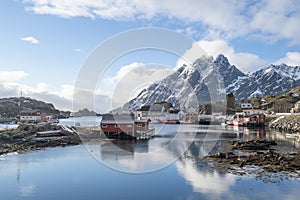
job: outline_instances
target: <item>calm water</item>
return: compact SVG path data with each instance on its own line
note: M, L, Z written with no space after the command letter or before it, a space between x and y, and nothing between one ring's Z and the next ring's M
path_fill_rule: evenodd
M285 139L283 134L260 130L235 129L231 130L216 127L209 129L205 127L185 126L185 131L191 131L197 127L200 131L196 135L183 132L177 137L171 137L174 131L181 128L173 125L164 126L160 125L154 125L161 137L146 141L131 142L127 141L90 143L85 145L63 148L55 148L18 155L8 155L0 157L0 191L1 199L92 199L227 199L299 199L300 193L300 180L285 180L279 183L266 183L251 176L238 176L223 172L219 172L210 167L208 163L198 163L190 158L173 159L181 154L186 146L190 147L185 154L191 157L205 154L208 147L213 143L211 151L215 151L223 147L224 142L229 139L238 138L242 140L250 138L266 138L278 140L282 151L297 151L299 145L294 141ZM216 135L217 131L223 133L218 135L218 142L213 142L216 137L206 137L208 131L210 135ZM134 173L122 172L118 170L134 172L151 171L147 173Z

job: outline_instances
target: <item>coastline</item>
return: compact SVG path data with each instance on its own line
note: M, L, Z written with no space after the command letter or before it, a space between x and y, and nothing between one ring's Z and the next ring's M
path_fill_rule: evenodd
M29 151L40 150L47 148L61 146L61 147L77 145L81 144L81 140L77 134L71 135L51 137L37 137L37 131L50 131L59 130L60 126L56 125L42 124L25 124L20 126L16 128L4 129L0 130L0 155L4 155L10 153L24 153Z
M300 116L298 115L290 115L286 116L278 116L277 118L271 117L273 118L269 118L269 123L267 124L269 128L271 128L281 132L285 132L289 134L292 134L296 136L300 136L299 134L300 132Z
M291 178L300 178L300 152L281 152L277 144L274 140L259 139L242 141L234 139L235 140L228 140L225 148L220 152L215 152L205 157L182 157L201 162L213 163L212 168L238 175L245 175L252 174L259 178L263 177L267 180L267 174L275 174ZM62 147L79 145L85 142L98 142L103 140L104 138L99 137L100 132L97 126L91 126L75 127L80 133L80 138L78 134L65 136L45 137L37 137L37 131L41 131L56 130L60 128L60 125L39 124L25 124L27 125L22 125L17 128L8 129L0 131L0 156L12 153L25 153L31 151L41 150L53 147ZM284 122L279 122L280 124Z
M286 152L284 153L280 151L280 144L278 144L273 140L260 139L256 140L238 141L234 140L228 141L225 150L221 152L217 152L213 154L206 156L202 158L196 158L196 160L214 163L213 168L230 173L237 175L254 175L257 179L261 179L265 182L279 182L285 179L300 179L300 151L296 152Z

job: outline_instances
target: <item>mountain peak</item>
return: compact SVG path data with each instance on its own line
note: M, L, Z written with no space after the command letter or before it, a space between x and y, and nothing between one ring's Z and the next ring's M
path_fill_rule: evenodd
M215 62L220 64L223 65L230 65L230 64L227 57L222 54L219 54L215 60Z
M271 65L265 68L246 75L233 65L230 64L226 56L219 54L216 59L209 57L203 56L199 58L191 65L184 65L168 76L162 80L154 83L144 90L134 99L126 104L125 108L133 109L138 107L138 104L133 102L140 102L140 104L147 104L151 105L156 102L165 101L171 103L175 107L179 107L188 109L192 108L189 102L196 104L203 104L211 101L207 83L216 78L224 85L225 91L227 93L232 92L237 100L246 99L252 96L271 95L280 95L294 87L300 85L300 67L292 67L285 64L277 65ZM194 100L192 101L191 100L193 96Z

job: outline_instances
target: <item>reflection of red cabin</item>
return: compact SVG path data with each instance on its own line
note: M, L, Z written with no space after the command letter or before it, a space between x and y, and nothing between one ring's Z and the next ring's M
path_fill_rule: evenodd
M266 116L263 114L255 114L248 116L248 118L247 123L258 124L265 124L266 120Z
M149 124L148 120L134 120L134 116L132 115L125 114L121 114L119 115L103 115L101 120L100 127L101 131L108 137L112 137L127 136L136 137L136 134L140 132L144 132L149 130Z
M251 115L245 115L247 116L242 115L238 115L234 117L234 121L238 121L242 122L245 126L260 126L265 125L266 121L266 116L263 114L253 114Z

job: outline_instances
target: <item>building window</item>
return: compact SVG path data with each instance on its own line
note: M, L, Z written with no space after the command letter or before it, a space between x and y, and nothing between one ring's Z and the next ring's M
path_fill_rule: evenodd
M106 124L102 124L101 127L103 128L107 128L107 125Z
M128 128L132 128L132 125L127 125Z
M141 124L137 124L137 127L142 127L144 125Z
M119 128L121 127L117 124L115 124L115 128Z

